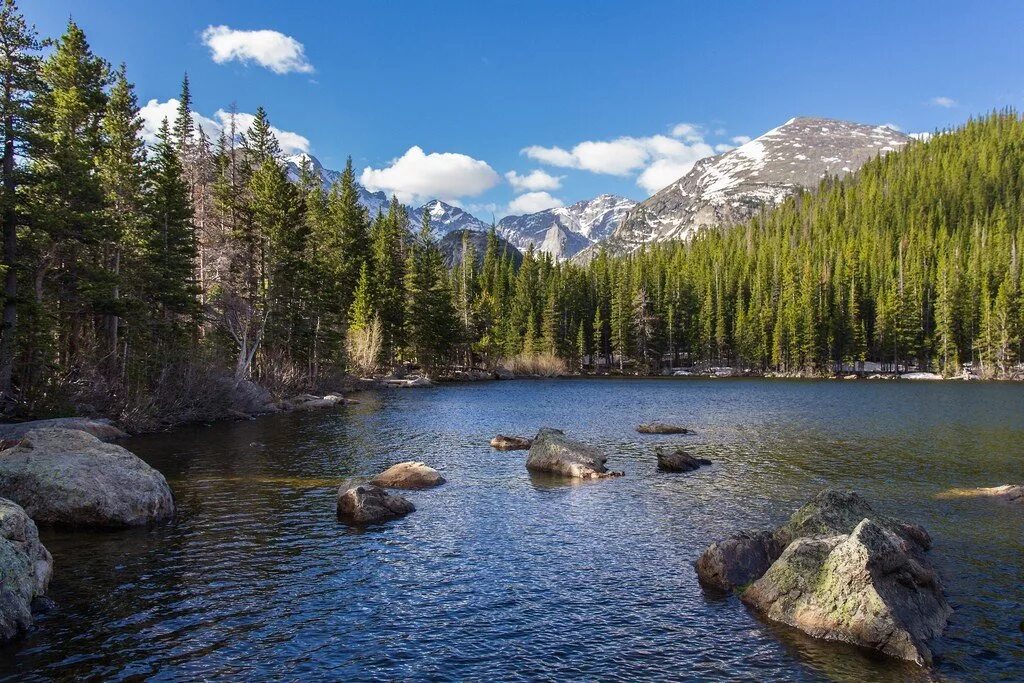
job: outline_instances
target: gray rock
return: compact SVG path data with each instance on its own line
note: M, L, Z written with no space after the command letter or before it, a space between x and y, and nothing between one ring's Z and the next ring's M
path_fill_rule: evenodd
M541 428L532 443L525 466L532 471L549 473L574 478L601 478L615 476L621 476L621 472L610 472L605 466L607 457L600 449L566 438L562 431L550 428Z
M657 434L661 435L684 434L691 433L691 430L681 426L657 421L638 425L636 431L643 434Z
M30 431L17 446L0 453L0 495L9 498L23 507L29 516L39 524L75 527L129 527L167 520L174 515L173 496L162 474L123 447L105 443L88 433L77 430L47 428Z
M371 484L378 487L416 490L435 487L445 483L445 479L434 469L421 462L407 461L392 466L371 480Z
M686 472L698 469L702 466L710 465L712 461L702 458L697 458L684 451L681 447L669 452L660 451L657 453L658 469L667 472Z
M924 665L932 660L928 642L941 634L952 611L945 598L934 570L913 551L905 539L869 519L864 519L847 535L801 537L789 545L777 561L743 593L742 600L768 618L797 628L814 637L851 643Z
M532 445L532 440L523 437L498 434L490 442L491 447L497 450L505 451L520 450L528 450Z
M0 440L11 441L21 440L29 431L36 429L53 428L74 429L86 432L104 441L112 441L127 437L126 433L114 425L110 420L101 418L65 417L17 423L0 424Z
M495 368L493 372L495 379L502 380L512 380L515 376L513 372L507 368L500 366Z
M696 563L698 578L703 585L725 591L744 587L762 576L782 552L783 548L769 529L756 531L742 531L723 541L714 543L704 551Z
M396 519L415 511L413 504L403 497L389 493L378 487L370 485L360 485L350 488L341 487L337 502L337 513L340 520L349 525L358 526L376 524Z
M40 542L36 525L29 517L23 508L12 501L0 498L0 640L7 640L28 629L32 623L33 603L40 604L47 590L52 573L52 556Z

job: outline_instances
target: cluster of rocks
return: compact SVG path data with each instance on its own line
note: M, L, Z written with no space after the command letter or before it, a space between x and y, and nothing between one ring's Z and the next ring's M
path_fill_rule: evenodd
M355 485L344 485L339 488L337 502L337 514L341 521L352 526L364 526L378 524L396 519L415 511L415 505L402 496L386 492L386 488L413 490L420 490L440 486L447 481L434 469L421 462L408 461L394 465L372 478L369 482Z
M238 381L231 379L224 381L231 398L230 414L239 418L249 418L253 416L288 411L298 411L323 409L357 402L336 393L331 393L321 396L305 393L296 395L277 402L267 389L249 380Z
M32 613L47 602L44 597L53 571L51 555L39 541L37 524L68 528L120 528L146 525L170 519L175 511L173 496L164 476L126 449L106 441L125 435L107 421L69 418L1 426L5 447L0 453L0 609L0 639L10 639L32 625Z
M793 626L815 637L857 644L920 664L931 662L930 641L941 634L952 611L943 593L937 574L925 555L932 542L924 528L879 514L857 492L826 489L792 515L787 523L773 530L743 531L708 547L696 562L697 575L704 585L718 589L739 591L742 601L773 621Z

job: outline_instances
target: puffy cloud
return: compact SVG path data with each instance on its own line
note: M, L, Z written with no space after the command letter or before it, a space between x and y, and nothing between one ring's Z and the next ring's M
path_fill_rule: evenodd
M231 61L238 61L243 64L255 63L278 74L297 73L312 73L315 67L306 59L304 46L294 38L273 30L238 30L222 25L207 27L202 34L203 43L210 48L214 62L221 64Z
M751 140L750 136L743 135L739 135L731 138L731 142L736 145L741 145L745 144Z
M163 102L153 99L149 100L146 105L141 108L140 113L144 125L142 135L146 143L150 145L155 143L162 122L165 118L173 124L180 101L173 98ZM310 152L310 140L300 134L272 127L272 131L277 138L283 153L287 155ZM195 125L202 128L205 134L210 138L216 138L228 125L231 114L222 109L217 111L212 119L193 111L192 116ZM239 112L235 114L237 134L242 134L249 130L255 118L253 114Z
M719 153L723 153L732 150L736 146L725 143L719 143L714 146L715 152Z
M561 186L562 176L554 176L549 174L542 170L538 169L524 175L521 175L514 171L510 171L505 174L506 178L516 192L544 190L558 190Z
M606 141L586 141L578 143L570 151L560 147L529 146L520 151L529 158L553 166L583 170L609 175L626 176L637 173L636 183L647 192L652 193L684 175L698 159L716 154L716 148L704 140L701 128L693 124L681 123L672 128L671 135L656 135L645 137L626 136ZM719 145L718 152L733 147Z
M412 146L404 155L391 161L388 166L378 169L367 167L361 172L360 183L370 191L382 190L390 194L395 194L402 202L422 202L436 197L447 201L456 200L460 197L476 196L500 183L500 177L486 162L458 153L426 153L418 146Z
M541 191L531 192L518 196L509 203L508 210L509 214L530 214L552 208L564 206L562 200L552 196L547 192Z
M954 99L944 96L939 96L931 99L930 104L944 108L952 108L957 106L958 102Z

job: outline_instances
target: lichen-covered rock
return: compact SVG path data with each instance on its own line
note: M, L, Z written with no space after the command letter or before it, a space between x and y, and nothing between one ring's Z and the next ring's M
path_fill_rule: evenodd
M692 431L682 426L656 421L641 424L636 427L637 433L648 434L669 435L676 434L688 434Z
M658 469L667 472L687 472L698 469L702 466L710 465L711 461L707 459L694 457L681 448L678 448L671 451L659 451L657 455Z
M434 469L421 462L408 461L396 464L379 474L370 481L371 485L387 488L394 488L415 490L430 488L444 484L446 480Z
M934 571L912 548L912 543L870 519L864 519L847 535L819 536L799 538L790 544L764 575L743 592L742 600L772 620L793 626L815 637L846 642L875 649L892 656L923 664L931 662L930 641L942 633L951 611Z
M337 503L337 513L340 520L349 525L360 526L380 523L396 519L415 511L413 504L403 497L389 493L378 487L370 485L360 485L350 488L340 487Z
M66 417L31 421L19 423L10 423L0 424L0 440L9 441L16 441L21 439L29 432L36 429L54 428L71 429L87 432L103 441L109 442L128 437L124 431L112 424L110 420L102 418Z
M699 580L703 585L725 591L740 587L744 587L762 576L782 552L783 548L770 530L740 532L722 541L714 543L704 551L695 564Z
M588 479L615 476L621 476L621 473L611 472L604 466L608 458L600 449L567 438L561 430L542 427L534 439L525 465L531 471L548 473L567 477Z
M28 516L23 508L10 500L0 498L0 640L7 640L28 629L32 623L33 602L39 603L46 592L52 573L52 556L40 542L36 525Z
M498 434L490 442L491 447L497 450L507 451L516 450L528 450L532 445L532 440L523 437Z
M19 504L37 524L76 527L130 527L166 520L174 515L173 495L163 475L127 450L117 445L105 443L88 433L77 430L47 428L30 431L16 447L0 452L0 494Z

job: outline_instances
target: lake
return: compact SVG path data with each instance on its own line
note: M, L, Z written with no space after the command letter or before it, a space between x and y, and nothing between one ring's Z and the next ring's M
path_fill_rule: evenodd
M779 523L827 484L855 488L881 511L923 524L935 538L931 554L955 611L931 675L953 680L1024 680L1024 510L987 499L936 499L947 488L987 486L1024 481L1024 387L1018 384L664 379L580 379L483 383L359 393L360 404L323 412L285 414L134 438L125 445L164 473L176 495L179 517L171 524L148 530L78 533L43 530L43 540L56 559L51 595L59 605L26 637L1 648L0 677L19 680L68 678L195 680L201 678L257 679L552 680L929 680L927 671L848 646L817 641L755 617L738 599L704 592L691 565L707 544L740 529ZM402 460L424 460L449 479L441 488L408 493L418 510L401 520L363 531L346 528L335 517L336 490L342 479L372 474ZM525 452L494 452L487 443L496 432L530 435L546 424L603 447L621 478L576 484L531 476L524 467ZM680 443L714 463L693 473L667 474L656 471L655 446ZM696 429L695 436L642 436L634 425L653 419L675 421Z

